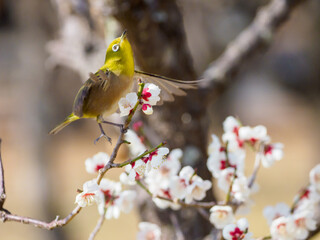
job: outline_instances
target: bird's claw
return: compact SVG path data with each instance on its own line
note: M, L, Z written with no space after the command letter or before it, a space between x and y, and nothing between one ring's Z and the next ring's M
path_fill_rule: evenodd
M105 138L108 140L108 143L109 141L112 146L112 139L108 136L102 133L98 138L94 140L94 144L96 144L100 139L104 137Z

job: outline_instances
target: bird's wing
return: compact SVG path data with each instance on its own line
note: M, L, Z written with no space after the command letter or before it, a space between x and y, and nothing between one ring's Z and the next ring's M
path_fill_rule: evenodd
M135 70L134 79L136 80L140 79L144 82L154 83L155 84L160 87L161 91L160 95L161 99L160 104L162 104L164 100L165 101L174 101L174 95L181 96L186 96L186 92L182 89L194 89L198 87L196 86L199 82L199 80L191 81L186 81L173 79L154 74L149 73L137 70Z
M99 88L101 87L106 92L110 85L110 78L116 77L112 72L106 71L108 72L102 72L104 71L100 70L94 74L93 73L89 73L89 78L82 86L79 90L76 96L73 107L73 113L77 116L82 117L83 115L83 105L86 98L89 94L93 86L98 86Z

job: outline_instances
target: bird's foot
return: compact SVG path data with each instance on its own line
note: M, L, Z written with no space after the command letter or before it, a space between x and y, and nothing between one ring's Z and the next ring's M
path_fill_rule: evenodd
M106 138L108 141L108 143L109 141L112 146L112 139L110 137L103 133L101 133L101 134L98 138L94 140L94 144L95 144L102 138Z

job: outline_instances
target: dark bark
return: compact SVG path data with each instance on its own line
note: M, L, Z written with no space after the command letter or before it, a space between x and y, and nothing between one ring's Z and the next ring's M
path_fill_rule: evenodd
M137 64L141 69L148 72L160 74L165 76L185 80L196 79L196 75L193 67L191 57L186 42L182 16L176 2L171 0L153 1L144 1L140 0L134 1L120 0L122 1L115 1L115 8L114 15L129 33L129 39L132 44ZM185 151L184 163L197 168L197 173L205 179L210 179L211 176L205 166L206 155L208 120L206 116L206 108L208 103L204 97L204 90L194 90L188 92L188 97L180 97L171 103L166 103L157 110L153 117L146 119L150 128L155 130L159 139L167 141L170 148L186 146ZM207 220L203 219L195 209L185 209L179 212L179 221L183 232L186 239L199 239L207 235L213 227ZM158 211L158 216L162 221L163 225L168 224L169 215L169 211ZM143 211L140 211L143 219L146 220L147 214L153 206L145 205ZM214 200L212 194L208 195L207 200Z

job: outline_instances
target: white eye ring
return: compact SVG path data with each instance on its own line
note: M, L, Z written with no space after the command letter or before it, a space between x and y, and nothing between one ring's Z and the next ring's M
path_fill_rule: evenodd
M112 47L112 50L115 52L117 52L119 49L120 48L118 44L114 44Z

